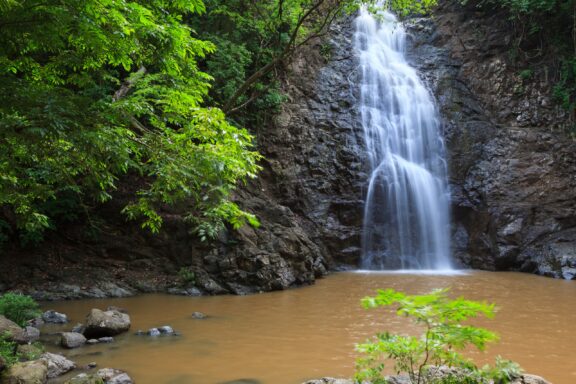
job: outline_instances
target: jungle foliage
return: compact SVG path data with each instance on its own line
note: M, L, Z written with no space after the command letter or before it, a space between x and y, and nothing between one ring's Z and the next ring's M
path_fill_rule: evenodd
M162 220L158 210L163 204L174 204L186 199L193 202L190 214L200 218L208 216L241 224L245 221L256 223L256 218L238 208L226 198L238 181L256 175L260 156L252 148L252 137L246 130L230 124L222 111L204 103L212 77L199 69L198 62L214 51L214 43L197 39L185 20L206 11L201 0L174 1L76 0L1 0L0 10L0 215L4 237L16 232L23 240L40 238L43 231L54 226L57 220L71 219L97 204L110 200L122 177L128 174L137 175L139 182L131 202L123 209L128 217L142 220L143 226L154 232L159 230Z
M283 99L278 83L288 59L305 44L323 35L335 19L358 8L360 0L185 0L0 0L0 191L0 242L19 239L23 244L41 241L46 230L56 229L60 224L80 220L98 226L92 215L101 205L117 195L129 196L122 212L130 219L139 220L144 228L157 233L161 227L163 207L178 205L201 238L214 237L228 222L235 228L247 223L258 225L257 217L240 209L229 197L236 184L258 174L260 156L254 149L254 137L240 125L248 126L254 132L279 106ZM389 5L400 12L404 10L423 11L433 5L433 0L392 0Z

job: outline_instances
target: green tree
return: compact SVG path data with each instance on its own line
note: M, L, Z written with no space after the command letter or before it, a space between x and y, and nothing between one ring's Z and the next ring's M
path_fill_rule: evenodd
M197 61L214 51L214 45L196 38L185 20L206 11L201 0L176 1L154 0L3 0L0 4L0 176L0 229L39 237L43 230L54 226L54 202L68 200L71 209L81 210L92 204L109 200L120 179L128 174L139 177L137 194L124 211L130 218L143 219L143 226L158 232L162 220L157 207L186 200L193 202L189 212L197 221L207 217L238 222L249 221L256 224L256 218L234 207L226 198L238 181L255 176L260 156L251 149L252 138L247 131L230 124L221 110L202 106L212 78L198 68Z
M481 315L492 318L495 312L494 304L466 300L462 298L450 299L447 294L447 289L435 290L425 295L409 295L390 289L378 291L376 296L363 298L362 303L365 308L376 308L384 306L396 306L397 315L410 318L413 322L423 328L423 333L418 337L391 334L387 332L378 334L372 341L357 345L357 350L364 355L357 360L357 371L356 378L358 382L369 381L375 384L386 383L383 373L386 359L394 360L394 372L407 374L412 384L434 383L485 384L491 379L503 384L508 382L519 374L518 364L498 358L496 368L485 367L481 370L459 352L470 346L483 351L487 344L497 340L497 335L486 329L461 323ZM448 367L443 371L438 367Z

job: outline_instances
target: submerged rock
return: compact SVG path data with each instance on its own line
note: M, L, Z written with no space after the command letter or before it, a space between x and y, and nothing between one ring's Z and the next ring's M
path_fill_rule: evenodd
M192 313L191 317L195 319L204 319L208 316L207 315L201 312L197 312L197 311Z
M104 311L97 309L92 309L87 317L86 324L86 328L84 332L85 337L96 338L108 336L114 336L129 330L131 323L129 315L116 310Z
M63 332L61 335L61 339L60 343L63 347L71 349L80 347L81 346L85 344L86 344L87 340L85 336L79 333L71 332Z
M175 333L172 327L167 325L165 326L160 327L157 329L161 332L159 333L170 335Z
M148 330L146 334L149 336L157 336L161 335L160 331L156 328L152 328Z
M42 316L42 320L47 323L62 324L68 323L68 319L67 315L57 312L53 310L47 310Z

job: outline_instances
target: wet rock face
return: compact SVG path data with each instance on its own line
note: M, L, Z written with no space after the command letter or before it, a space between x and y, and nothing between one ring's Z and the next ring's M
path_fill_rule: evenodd
M367 178L366 170L367 162L356 103L359 73L353 47L353 19L349 18L332 27L329 39L311 46L294 59L289 69L289 74L284 83L284 92L290 97L276 118L274 129L259 137L260 149L266 157L273 184L269 184L273 197L301 218L305 230L327 258L343 263L357 265L360 251L363 199L363 188Z
M551 87L546 70L522 74L509 63L508 54L512 38L504 15L482 13L473 7L468 9L451 2L444 2L435 13L434 21L422 19L413 20L411 53L413 62L420 70L437 99L444 122L453 200L453 248L460 263L477 268L493 270L516 270L569 279L576 277L576 144L563 133L562 126L567 123L567 115L551 101Z

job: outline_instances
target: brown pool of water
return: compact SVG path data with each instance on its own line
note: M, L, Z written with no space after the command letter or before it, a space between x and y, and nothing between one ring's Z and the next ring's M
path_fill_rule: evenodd
M376 289L389 287L415 294L425 293L435 288L451 287L452 295L497 303L499 310L495 319L478 322L500 334L500 343L490 346L486 353L472 355L480 363L492 361L497 354L519 362L526 371L540 375L557 384L576 384L576 283L516 273L471 272L454 276L360 273L338 273L321 280L316 285L292 290L244 296L188 297L155 294L123 299L88 300L48 303L44 307L67 313L73 324L82 321L91 308L103 308L113 305L125 308L132 318L131 332L116 337L115 343L88 346L66 352L54 346L49 349L62 352L81 365L94 361L101 367L114 367L128 371L138 384L160 383L213 384L242 379L250 379L263 384L297 384L307 379L325 376L349 377L354 373L355 343L363 342L378 331L409 332L414 331L405 318L399 318L386 309L364 310L359 303L361 297L374 294ZM168 324L181 333L178 337L148 337L135 335L134 331ZM205 313L209 318L201 320L190 317L195 310Z

